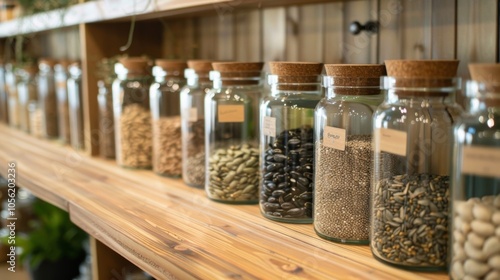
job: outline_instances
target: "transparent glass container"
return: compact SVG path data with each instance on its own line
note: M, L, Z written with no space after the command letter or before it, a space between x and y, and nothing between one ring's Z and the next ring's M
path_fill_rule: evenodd
M326 91L326 97L321 100L315 110L314 141L315 139L314 168L314 229L320 237L337 242L353 244L368 244L369 236L369 223L372 164L372 138L373 126L372 122L373 114L383 100L383 95L379 87L380 76L384 75L385 67L381 65L341 65L335 67L341 71L343 67L358 68L359 76L323 76L323 85ZM370 78L360 77L368 72L372 74Z
M374 161L371 216L370 248L375 258L385 263L411 270L444 270L446 266L448 243L448 222L450 191L451 154L453 141L452 128L461 112L461 108L455 103L455 96L460 87L460 78L405 78L383 77L380 85L385 91L385 99L374 114Z
M115 133L113 111L113 104L111 83L110 83L105 80L99 80L97 84L98 86L98 94L99 120L99 146L100 156L104 158L111 159L115 159Z
M38 138L42 138L43 136L43 128L42 124L43 120L43 113L39 106L39 102L37 101L29 101L28 106L29 120L30 134Z
M239 204L252 204L258 202L259 175L259 156L258 143L259 127L258 104L263 91L261 73L263 63L227 63L213 63L214 71L210 71L210 78L213 82L213 89L205 96L205 137L206 169L205 190L210 199L221 202Z
M28 107L29 103L33 101L37 101L37 90L36 81L37 67L33 65L28 65L23 67L16 70L17 82L18 107L19 125L20 129L26 132L30 132L29 112Z
M485 84L470 80L467 85L467 94L473 105L455 126L454 134L456 146L454 150L453 162L452 223L452 243L450 250L450 273L451 279L499 279L498 263L500 243L500 138L500 84Z
M150 68L148 60L136 57L122 59L115 66L115 70L117 77L113 83L112 87L113 95L113 114L114 112L116 159L119 166L133 168L150 169L152 165L152 129L149 96L149 90L152 80Z
M7 113L8 111L8 117L9 125L12 127L19 128L19 114L17 88L17 84L14 65L10 63L5 65L5 87L6 91L8 108Z
M180 91L186 84L186 80L183 76L184 71L187 67L187 63L183 61L167 60L156 60L156 65L153 69L153 73L155 80L150 89L150 99L152 122L153 154L152 163L153 171L157 174L170 177L180 177L182 173L181 125L180 102Z
M210 61L187 61L190 68L185 70L185 76L187 80L187 85L181 91L181 99L180 103L181 111L182 158L182 178L187 185L199 188L204 188L205 184L205 127L204 104L205 97L212 87L212 83L208 75L212 68Z
M260 210L265 217L276 221L294 223L313 223L312 213L313 209L314 149L313 133L314 125L314 110L322 96L320 81L320 76L322 64L312 63L308 64L313 71L306 67L303 71L304 63L276 63L270 62L272 74L267 77L271 90L271 94L263 98L260 109L261 137L260 141L261 157L261 171ZM282 67L289 67L288 71L279 72Z
M5 76L6 72L5 69L5 65L2 63L0 63L0 121L6 123L8 123L8 103L6 87L5 80Z
M85 146L84 142L84 128L83 111L82 96L81 69L79 63L72 63L68 68L70 76L67 81L68 104L69 108L69 114L70 140L71 146L75 149L79 150L83 150Z
M59 134L59 140L64 144L70 144L70 132L69 109L68 98L67 81L69 77L68 68L70 61L66 60L60 60L54 67L54 71L55 87L57 99L58 122Z
M42 124L43 128L43 137L48 138L56 138L59 136L58 129L57 97L55 87L55 81L53 68L55 64L55 61L50 59L43 59L39 61L39 70L37 78L38 99L43 115L43 120Z

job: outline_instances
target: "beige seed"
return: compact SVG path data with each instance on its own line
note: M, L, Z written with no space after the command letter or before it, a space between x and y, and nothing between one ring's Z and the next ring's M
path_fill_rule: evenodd
M498 254L493 256L488 259L488 265L492 268L500 271L500 254Z
M485 275L489 270L489 268L486 264L479 262L475 260L469 259L464 264L464 270L467 275L474 277L481 277Z
M474 218L477 219L487 222L490 221L492 214L493 211L488 207L482 204L477 204L472 208Z
M474 232L481 236L487 237L494 234L495 230L495 228L492 224L477 220L473 220L475 221L472 221L470 226Z
M490 237L485 241L483 249L483 252L487 258L491 256L496 254L500 254L500 241L498 237L494 236Z

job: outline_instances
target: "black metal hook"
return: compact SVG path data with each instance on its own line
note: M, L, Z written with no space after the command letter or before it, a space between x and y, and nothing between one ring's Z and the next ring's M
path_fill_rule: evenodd
M369 34L374 34L378 33L379 26L379 22L377 21L367 21L364 26L357 21L355 21L350 24L349 29L350 33L354 35L358 35L359 34L363 31L365 31Z

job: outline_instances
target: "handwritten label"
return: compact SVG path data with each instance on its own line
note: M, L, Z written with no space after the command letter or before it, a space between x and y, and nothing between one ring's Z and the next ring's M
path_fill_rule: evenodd
M263 121L263 130L262 132L265 136L276 137L276 118L267 116L264 116Z
M65 89L66 89L66 82L62 81L58 81L57 83L56 81L56 88Z
M375 137L377 137L380 143L379 147L381 151L402 156L406 156L407 144L407 133L400 131L391 129L381 128L380 129L376 129L375 133L376 133Z
M500 150L498 149L484 147L472 146L467 146L463 148L462 159L462 172L466 174L483 176L500 178Z
M324 127L323 136L323 145L327 147L333 148L338 150L345 151L346 139L346 131L345 129L327 126Z
M198 109L196 108L190 108L189 111L189 119L188 117L189 122L196 122L198 119Z
M240 122L238 123L244 122L244 105L218 105L218 120L220 123L235 122Z

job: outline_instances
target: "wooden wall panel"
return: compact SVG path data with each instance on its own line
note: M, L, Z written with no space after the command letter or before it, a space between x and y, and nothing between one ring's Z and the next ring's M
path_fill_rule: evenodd
M343 18L343 3L339 2L340 3L333 3L325 4L323 9L324 13L324 26L323 30L324 34L323 47L323 63L343 63L343 35L344 31Z
M306 19L302 19L300 16L300 8L296 6L286 7L286 22L285 45L284 51L285 53L285 59L288 61L299 61L300 46L301 48L300 39L300 33L304 31L301 30L301 21Z
M343 42L342 40L343 48L343 56L342 61L345 63L370 63L371 59L370 56L372 47L377 43L376 39L377 37L364 32L357 35L352 35L349 31L349 26L352 22L357 21L364 25L371 17L371 2L366 0L364 1L353 1L345 2L343 8Z
M263 46L262 61L266 62L269 61L281 61L286 60L285 52L286 46L286 12L285 8L272 8L268 9L263 9L263 24L262 22L263 29L262 44Z
M432 1L432 21L431 32L432 36L431 49L431 59L454 59L456 56L456 28L455 24L456 18L456 0L441 0L439 1Z
M208 17L201 17L198 22L199 36L198 38L200 47L199 52L200 58L205 59L217 59L217 44L218 42L217 37L218 31L217 33L218 26L217 22L219 17L215 16L210 16Z
M498 60L497 54L498 30L497 20L498 16L497 0L459 0L457 8L457 58L461 61L459 65L459 75L466 79L470 77L467 68L467 64L473 62L488 62L492 63Z
M323 62L324 32L323 33L324 23L324 12L323 14L324 4L317 4L315 5L308 5L300 7L299 12L299 40L298 49L299 54L298 61L319 62Z
M235 60L235 47L234 24L234 13L226 13L224 14L219 14L217 17L218 32L217 41L218 48L217 49L217 54L216 58L220 60Z
M261 39L261 18L262 12L259 10L253 10L249 11L235 12L235 60L240 61L260 61L262 56L261 48L262 44Z

